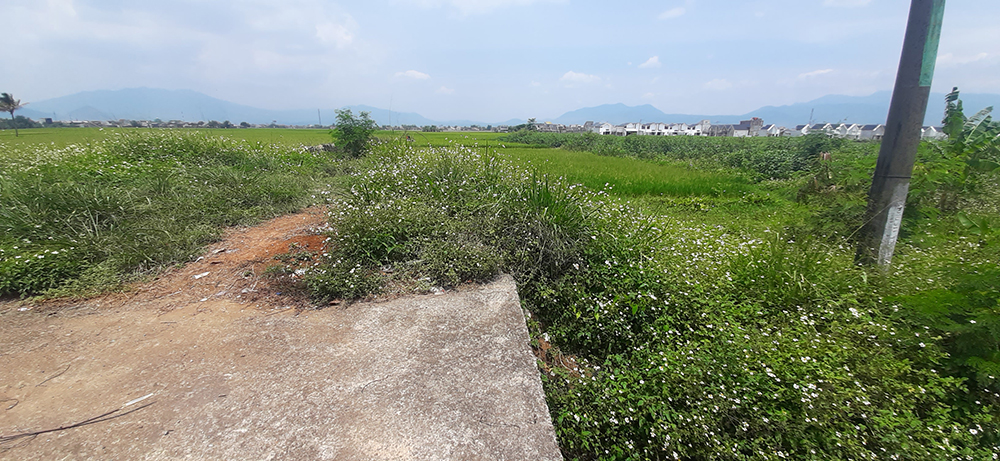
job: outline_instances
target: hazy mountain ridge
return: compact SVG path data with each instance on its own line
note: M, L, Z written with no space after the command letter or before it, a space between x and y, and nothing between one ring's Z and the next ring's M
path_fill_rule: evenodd
M114 120L121 119L206 121L210 120L267 124L273 122L292 125L308 125L322 123L329 125L335 121L335 109L269 110L229 102L190 90L170 90L145 88L89 91L31 103L18 114L37 119L49 117L58 120ZM554 119L536 119L564 124L583 124L588 121L613 123L642 122L692 123L706 119L715 124L734 123L752 117L760 117L768 124L772 123L789 127L811 122L885 123L891 92L883 91L867 96L828 95L808 102L782 106L766 106L742 115L668 114L651 105L628 106L620 103L584 108L568 112ZM493 123L470 120L432 120L413 112L398 112L364 105L346 106L355 112L368 111L379 125L409 125L424 126L515 125L524 121L516 119ZM987 106L1000 106L1000 95L968 93L961 96L968 116ZM945 105L944 94L933 93L930 98L924 124L937 126L942 119Z
M742 115L668 114L650 105L628 106L621 104L610 104L571 111L553 120L557 124L582 124L586 121L605 122L616 124L631 122L645 122L692 123L707 119L714 124L725 124L734 123L754 117L760 117L766 123L790 127L810 123L836 123L881 124L886 122L892 92L884 91L867 96L828 95L808 102L782 106L766 106ZM1000 106L1000 95L990 94L962 93L961 98L967 116L989 106ZM940 125L945 110L945 93L931 93L924 125Z
M50 118L57 120L145 120L222 121L227 120L235 124L242 122L257 124L275 123L293 125L332 124L336 116L335 109L327 108L287 110L269 110L229 102L189 90L171 90L148 88L131 88L133 89L88 91L31 103L18 113L33 119ZM416 113L391 111L366 105L344 106L354 112L369 111L372 119L381 125L457 125L488 124L469 120L455 120L435 121Z

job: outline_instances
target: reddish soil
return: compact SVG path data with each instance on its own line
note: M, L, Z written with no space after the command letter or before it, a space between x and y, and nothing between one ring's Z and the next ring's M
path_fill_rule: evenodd
M275 278L263 276L267 266L279 264L274 257L290 250L320 252L324 241L325 209L315 208L269 221L259 227L232 229L197 261L166 271L154 280L135 287L130 291L76 302L59 301L30 304L18 301L0 301L0 430L0 459L37 459L130 458L132 447L141 447L165 437L185 436L186 412L225 398L236 374L253 375L254 366L276 366L274 361L248 359L258 353L266 357L274 354L270 347L289 333L273 326L302 313L309 303L299 295L287 293L288 284L274 283ZM110 417L84 426L25 437L10 437L72 425L117 409ZM146 452L142 457L167 458L187 456L192 452L176 451L153 456ZM122 409L122 404L149 394L153 396ZM336 341L337 332L328 330L326 340ZM106 435L120 430L115 438Z

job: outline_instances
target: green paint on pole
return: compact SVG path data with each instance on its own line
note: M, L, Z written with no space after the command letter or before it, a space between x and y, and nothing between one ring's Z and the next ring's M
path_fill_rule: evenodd
M919 82L919 86L924 87L931 87L933 76L935 68L946 0L933 0L932 11L925 44L924 49L921 71Z

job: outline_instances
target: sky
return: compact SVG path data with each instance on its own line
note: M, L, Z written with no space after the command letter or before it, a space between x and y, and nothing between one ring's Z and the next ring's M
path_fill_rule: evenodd
M504 0L2 0L0 10L8 40L0 50L0 89L28 103L85 91L143 87L194 90L223 100L268 109L310 109L362 104L443 120L462 119L497 122L515 118L553 118L572 110L604 104L650 104L667 113L742 114L764 106L805 102L829 94L861 96L893 88L910 2L906 0L671 0L649 1ZM933 91L946 92L955 86L970 93L1000 93L1000 0L947 0Z

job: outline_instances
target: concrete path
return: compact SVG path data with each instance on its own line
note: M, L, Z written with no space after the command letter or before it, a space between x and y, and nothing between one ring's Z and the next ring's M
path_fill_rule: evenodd
M18 308L16 303L0 305L0 437L64 427L114 411L91 424L0 442L0 459L148 459L561 460L513 280L505 276L491 284L462 291L403 298L392 301L302 311L246 302L242 295L210 297L220 289L212 284L181 299L173 293L111 305L98 299L54 310ZM197 263L217 268L210 259ZM205 269L193 267L184 270L194 273Z

